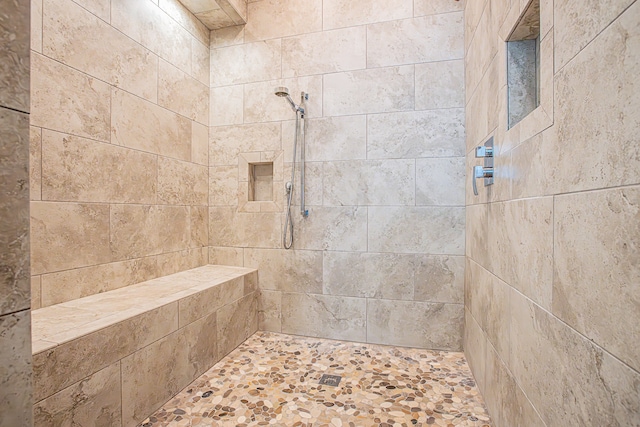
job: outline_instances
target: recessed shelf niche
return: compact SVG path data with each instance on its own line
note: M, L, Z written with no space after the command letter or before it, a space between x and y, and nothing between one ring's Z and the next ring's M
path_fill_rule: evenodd
M274 172L273 162L267 162L263 163L249 163L249 201L273 201L273 170Z
M540 104L540 0L533 0L521 16L507 40L507 70L508 102L508 126L510 129L536 109Z

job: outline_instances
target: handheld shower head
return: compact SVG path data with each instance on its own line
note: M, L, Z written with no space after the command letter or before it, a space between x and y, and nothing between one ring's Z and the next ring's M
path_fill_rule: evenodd
M276 87L274 90L275 95L281 97L285 97L289 103L294 112L300 112L304 113L304 109L295 104L291 97L289 93L289 89L286 87Z

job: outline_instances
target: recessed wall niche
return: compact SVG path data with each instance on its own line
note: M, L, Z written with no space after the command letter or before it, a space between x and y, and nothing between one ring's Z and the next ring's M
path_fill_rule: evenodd
M271 162L263 163L249 164L249 201L273 201L273 163Z
M241 153L238 157L238 212L279 212L283 210L284 192L284 164L282 151L265 151L259 152Z
M540 105L540 0L532 0L513 29L507 40L507 100L508 128L512 128Z

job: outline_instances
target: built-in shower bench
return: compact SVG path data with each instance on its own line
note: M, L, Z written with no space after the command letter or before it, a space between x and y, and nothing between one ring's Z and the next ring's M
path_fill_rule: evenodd
M257 270L237 267L209 265L115 290L32 311L32 333L34 416L36 426L70 425L91 426L136 426L257 330Z

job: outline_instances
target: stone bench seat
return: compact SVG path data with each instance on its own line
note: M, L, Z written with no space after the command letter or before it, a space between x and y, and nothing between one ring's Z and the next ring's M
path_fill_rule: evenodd
M34 379L34 410L35 426L76 425L135 426L245 340L257 330L257 270L238 267L209 265L32 311L32 344Z

